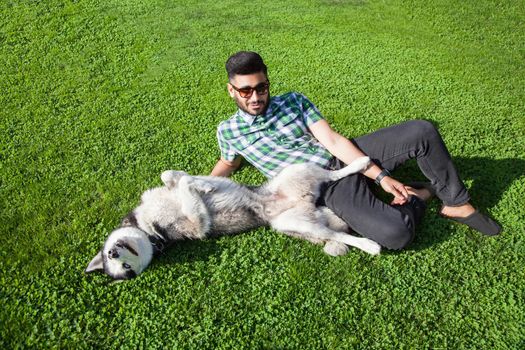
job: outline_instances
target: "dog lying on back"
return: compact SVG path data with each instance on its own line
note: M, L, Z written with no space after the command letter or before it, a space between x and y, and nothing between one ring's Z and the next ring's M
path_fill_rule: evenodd
M206 176L191 176L184 172L170 170L163 173L161 178L165 186L148 190L142 195L141 202L122 222L121 226L110 234L99 253L94 257L85 272L102 271L114 279L129 279L137 276L148 266L152 258L173 242L185 239L200 239L238 233L263 226L269 226L278 231L316 243L325 243L325 253L332 255L340 255L346 253L349 246L354 246L372 255L380 254L380 245L368 239L349 235L347 224L327 208L315 206L322 183L336 180L365 169L369 163L368 156L357 159L345 168L335 171L326 170L311 164L295 164L286 168L270 181L258 187L243 186L226 178Z

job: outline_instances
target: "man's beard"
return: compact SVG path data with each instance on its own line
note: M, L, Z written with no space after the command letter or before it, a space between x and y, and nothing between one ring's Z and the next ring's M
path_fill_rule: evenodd
M265 103L261 111L256 114L254 114L248 110L248 106L246 105L246 101L236 97L235 99L234 99L239 109L240 109L246 113L252 115L252 116L261 115L265 113L268 107L270 99L270 96L269 91L266 97L266 101L261 99L256 100L260 104L261 104Z

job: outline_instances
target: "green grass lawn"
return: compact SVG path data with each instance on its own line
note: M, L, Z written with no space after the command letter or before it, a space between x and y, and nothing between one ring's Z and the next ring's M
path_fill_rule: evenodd
M0 3L0 309L0 348L217 348L398 349L446 348L525 349L525 9L522 1L414 1L310 0L285 2L100 0L96 1L5 1ZM110 232L137 202L143 190L160 184L161 171L180 168L192 174L208 174L219 156L215 135L216 125L236 110L226 91L225 61L230 54L243 49L260 51L268 66L273 95L295 90L308 95L338 132L351 138L405 120L424 118L437 124L471 193L474 204L503 223L504 234L488 238L438 217L439 203L433 201L410 249L371 257L355 249L343 257L329 258L315 245L262 229L233 237L179 244L153 263L139 279L112 285L104 275L86 275L82 272ZM248 165L235 175L234 180L257 185L265 179ZM423 178L411 163L394 174L403 181Z

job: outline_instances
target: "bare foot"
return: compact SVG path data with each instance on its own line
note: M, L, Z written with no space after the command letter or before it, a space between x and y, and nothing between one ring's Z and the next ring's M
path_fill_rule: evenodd
M440 212L440 214L446 217L455 217L464 218L470 215L476 211L476 210L470 203L466 203L466 204L459 206L455 207L449 206L443 206Z
M405 186L405 188L409 195L408 199L411 196L415 196L426 202L427 201L432 197L432 195L430 191L424 188L418 189L413 188L409 186ZM396 198L394 198L391 203L391 205L401 205L407 202L406 201L401 201Z
M424 201L428 201L432 196L432 193L428 190L424 188L418 189L413 188L408 186L405 186L406 189L409 195L413 195L418 197L422 200Z

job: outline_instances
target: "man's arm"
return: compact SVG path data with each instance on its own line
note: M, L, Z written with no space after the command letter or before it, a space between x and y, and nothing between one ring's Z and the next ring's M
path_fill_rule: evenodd
M332 129L326 120L322 119L310 125L309 128L314 137L333 155L347 164L349 164L355 159L366 155L349 140ZM389 176L385 176L380 182L381 186L385 191L394 195L398 203L406 201L408 194L403 184ZM372 163L363 173L366 176L372 179L376 178L382 170L379 166Z
M238 169L241 163L241 157L237 157L232 161L228 161L224 159L221 157L214 167L210 175L213 176L218 176L229 177L234 171Z

